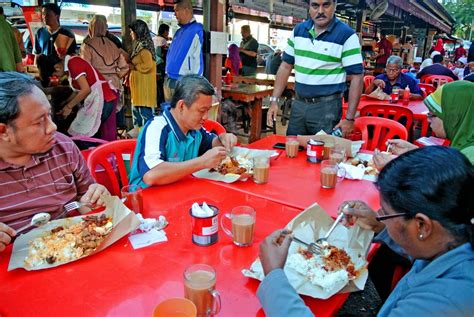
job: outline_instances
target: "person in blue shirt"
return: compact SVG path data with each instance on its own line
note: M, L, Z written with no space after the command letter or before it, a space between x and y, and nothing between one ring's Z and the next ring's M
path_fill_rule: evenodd
M237 142L236 136L229 133L223 133L218 136L205 130L203 124L208 116L208 112L212 105L212 97L215 93L214 88L205 77L195 75L184 76L178 84L170 106L163 111L162 115L155 117L147 122L139 134L134 155L130 179L130 184L136 184L146 187L153 185L161 185L174 182L194 172L204 169L217 167Z
M369 94L373 91L379 86L386 94L390 95L394 86L400 89L404 89L408 86L410 90L410 99L423 99L423 94L416 81L412 77L401 72L403 65L403 60L398 56L393 55L388 58L386 65L386 74L382 74L375 77L374 81L365 89L365 94Z
M345 225L354 224L377 233L376 240L387 244L393 251L414 261L412 268L398 283L378 313L378 316L400 317L405 316L472 316L474 308L474 199L472 192L474 185L474 173L473 166L465 156L457 150L449 147L432 146L418 149L403 154L386 165L380 173L376 186L379 190L381 208L376 212L361 201L344 202L341 207L349 203L350 208L342 210L346 215L343 221ZM260 258L265 277L258 289L257 293L267 317L308 317L314 315L289 283L283 270L292 236L280 230L266 238L260 247Z
M203 24L197 22L193 14L193 6L191 0L174 0L174 9L176 18L180 27L175 34L167 54L166 63L166 76L164 84L165 101L170 101L177 83L182 76L193 74L202 75L204 70L203 48L204 36Z

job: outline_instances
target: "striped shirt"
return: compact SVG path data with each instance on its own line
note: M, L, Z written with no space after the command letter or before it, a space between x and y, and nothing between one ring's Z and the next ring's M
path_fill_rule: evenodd
M355 33L349 26L334 17L327 30L322 33L318 36L315 34L313 20L310 19L297 25L294 29L288 41L288 45L283 54L282 60L294 66L296 83L295 90L298 96L308 98L320 96L325 96L346 91L346 74L350 75L363 73L361 49L358 36Z
M51 218L55 219L64 216L63 206L67 203L78 199L85 194L90 184L95 183L77 146L65 135L56 132L55 137L56 141L51 150L45 153L33 155L28 163L24 166L10 164L0 159L0 221L16 229L29 223L33 215L40 212L46 212L51 213Z

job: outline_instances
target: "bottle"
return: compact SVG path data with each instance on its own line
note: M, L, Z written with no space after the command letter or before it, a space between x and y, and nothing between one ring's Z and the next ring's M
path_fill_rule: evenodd
M408 86L404 89L403 96L403 105L408 106L410 97L410 89Z
M232 81L231 75L232 76L229 70L228 70L225 77L225 84L227 85L231 85Z

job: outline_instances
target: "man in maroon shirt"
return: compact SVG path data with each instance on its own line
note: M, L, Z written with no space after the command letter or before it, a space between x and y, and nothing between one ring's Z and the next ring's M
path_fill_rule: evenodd
M460 58L464 56L468 57L467 56L467 51L464 49L463 44L462 42L458 48L456 48L454 55L454 61L456 61Z
M385 31L381 31L381 39L377 44L378 49L378 53L374 56L371 58L376 60L376 68L384 68L386 64L387 60L391 55L392 51L392 46L391 42L386 39L386 35Z
M37 87L33 81L22 74L11 72L0 73L0 251L4 250L16 234L15 230L29 223L33 215L39 212L49 212L52 219L68 216L62 207L69 202L78 200L84 203L95 204L102 204L101 195L108 192L104 186L95 184L78 149L70 139L64 135L56 132L56 127L51 118L51 107L43 91Z

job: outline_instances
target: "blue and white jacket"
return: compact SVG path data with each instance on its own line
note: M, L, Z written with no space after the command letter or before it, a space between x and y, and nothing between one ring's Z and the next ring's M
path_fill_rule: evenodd
M185 75L193 74L202 75L204 70L203 53L204 32L203 25L199 23L193 18L190 22L184 25L176 32L167 54L166 69L166 74L171 78L176 80Z

